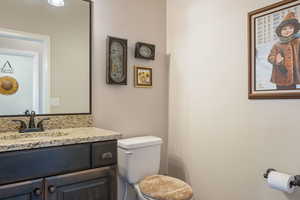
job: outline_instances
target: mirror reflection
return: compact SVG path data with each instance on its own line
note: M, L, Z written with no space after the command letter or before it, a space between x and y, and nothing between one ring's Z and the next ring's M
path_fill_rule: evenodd
M88 113L90 112L90 13L90 2L82 0L1 0L0 5L0 116L11 115L18 115L23 114L25 110L34 110L38 114Z

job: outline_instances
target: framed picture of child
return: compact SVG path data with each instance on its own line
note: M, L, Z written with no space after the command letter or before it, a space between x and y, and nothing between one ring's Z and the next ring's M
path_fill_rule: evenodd
M248 14L249 44L249 99L300 99L300 0L285 0L275 4L253 11Z

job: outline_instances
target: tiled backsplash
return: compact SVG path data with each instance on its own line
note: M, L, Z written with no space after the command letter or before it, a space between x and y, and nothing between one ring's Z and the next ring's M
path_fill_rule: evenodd
M93 119L92 115L62 115L58 116L49 116L50 120L49 121L45 121L44 124L45 129L55 129L72 128L87 127L91 127L93 124ZM0 118L0 132L15 131L17 131L19 126L21 126L19 124L12 121L12 120L19 119L26 121L27 124L29 119L28 117L20 117L12 118L14 117L9 117L7 118ZM46 117L44 116L40 116L42 117L36 117L36 123L40 120Z

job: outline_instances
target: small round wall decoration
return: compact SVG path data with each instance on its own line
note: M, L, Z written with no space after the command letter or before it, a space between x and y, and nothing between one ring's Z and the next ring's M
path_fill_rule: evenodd
M136 43L135 56L136 58L140 58L150 60L155 60L155 45L146 43L138 42Z
M18 91L19 85L16 79L12 77L8 76L3 76L5 77L0 77L0 94L5 95L12 95L16 93Z

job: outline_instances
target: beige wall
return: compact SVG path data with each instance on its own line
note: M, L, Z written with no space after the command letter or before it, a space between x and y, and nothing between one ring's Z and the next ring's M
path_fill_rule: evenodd
M165 143L163 147L161 169L162 167L162 173L166 172L166 165L167 161L166 157L168 116L168 72L165 54L166 50L166 4L165 0L128 0L124 1L116 0L96 0L94 4L94 40L93 55L94 59L93 72L93 112L95 119L95 126L118 131L123 134L124 138L137 136L154 135L163 138ZM107 35L124 38L128 38L128 86L115 86L106 84L106 41ZM152 66L154 75L154 87L150 89L133 88L133 65ZM147 61L134 58L134 46L137 41L149 42L156 45L156 61ZM120 183L119 188L119 199L121 199L123 191ZM134 199L135 195L131 190L129 199Z
M93 55L94 59L93 72L93 113L95 117L95 126L103 128L110 129L121 132L125 138L134 136L155 135L163 138L165 143L163 150L162 171L166 171L166 145L167 141L168 89L168 72L165 55L166 49L166 2L163 0L128 0L124 1L116 0L96 0L94 4L94 51ZM106 41L107 35L124 38L128 38L128 86L115 86L106 84ZM154 87L150 89L133 88L133 65L152 66L154 75ZM156 45L156 61L147 61L134 58L134 46L137 41L149 42Z
M300 174L299 145L300 135L298 131L300 100L261 100L251 101L247 99L247 12L275 2L270 0L176 0L168 0L168 51L171 55L170 76L170 101L169 158L169 170L170 174L186 179L193 186L196 200L216 200L220 199L233 200L275 200L300 199L300 193L288 195L269 189L266 185L262 175L267 168L272 167L293 174Z

